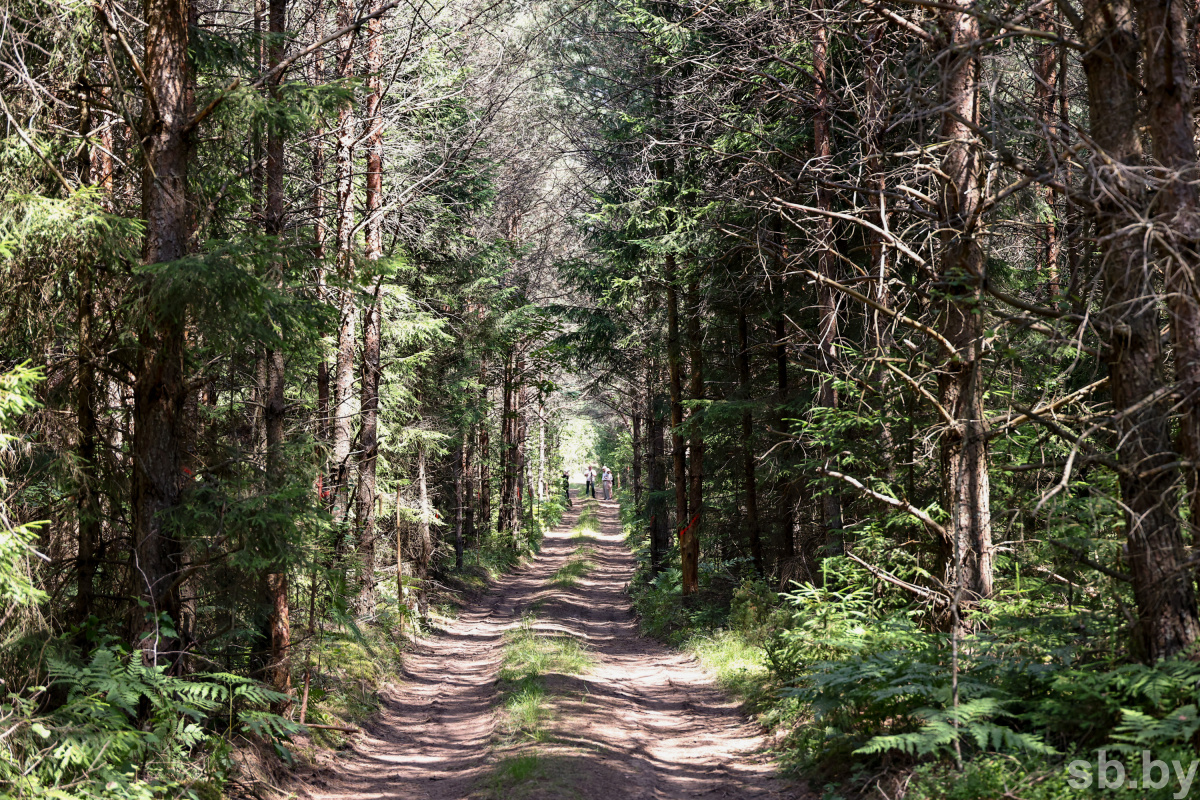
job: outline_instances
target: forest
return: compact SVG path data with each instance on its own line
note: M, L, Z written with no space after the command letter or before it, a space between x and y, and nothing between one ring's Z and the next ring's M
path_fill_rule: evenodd
M1190 796L1200 754L1200 188L1194 87L1200 75L1200 4L1151 0L0 0L0 798L589 797L636 796L634 772L672 799L714 782L730 797L930 799ZM630 771L599 779L599 748L566 751L571 681L638 681L642 672L613 673L615 636L648 664L699 664L758 732L770 775L718 747L678 758L729 765L726 778L665 776L627 754ZM467 630L485 599L509 627L488 629L503 665L479 672L479 715L492 721L469 782L438 790L311 788L330 754L360 753L369 726L418 725L395 700L421 668L449 682L476 674L445 632ZM586 468L612 469L615 499L591 502L582 483ZM393 744L395 759L420 761L422 744Z

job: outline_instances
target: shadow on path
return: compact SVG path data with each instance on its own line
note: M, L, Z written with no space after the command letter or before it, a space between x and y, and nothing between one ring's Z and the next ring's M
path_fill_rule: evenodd
M381 714L357 737L336 768L310 779L305 794L314 800L400 798L407 800L460 800L482 796L498 759L521 752L519 747L496 750L496 684L505 632L519 625L523 613L536 606L535 631L576 637L585 644L596 663L581 676L546 675L547 693L554 696L549 742L538 744L537 772L519 788L521 798L581 798L588 800L715 798L801 798L806 794L781 782L762 753L761 729L747 722L737 707L714 686L692 658L639 635L625 590L635 562L622 541L616 502L599 502L600 534L588 537L593 568L568 589L548 581L584 541L570 535L582 504L578 501L559 529L547 535L537 559L505 577L446 629L422 640L407 659L400 686L386 700Z

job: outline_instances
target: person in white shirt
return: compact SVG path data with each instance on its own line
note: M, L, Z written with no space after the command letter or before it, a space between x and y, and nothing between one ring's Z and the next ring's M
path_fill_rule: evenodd
M612 500L613 474L609 468L603 466L602 484L603 482L603 500Z
M596 470L590 465L588 465L585 472L585 497L591 496L590 497L595 498L595 486Z

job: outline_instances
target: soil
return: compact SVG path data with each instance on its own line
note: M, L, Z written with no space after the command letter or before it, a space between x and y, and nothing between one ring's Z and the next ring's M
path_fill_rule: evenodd
M745 718L737 704L724 695L691 657L639 635L626 590L635 562L622 540L615 502L599 502L600 534L592 539L594 568L567 589L549 581L581 543L570 535L582 503L578 499L558 530L547 535L538 558L505 577L447 627L419 641L398 684L384 700L384 709L331 767L307 779L301 795L312 800L358 800L392 798L411 800L480 800L484 798L574 798L580 800L681 800L685 798L761 798L765 800L804 800L809 792L778 777L766 753L762 729ZM497 682L505 632L515 628L528 611L536 611L535 630L570 635L585 643L594 665L581 676L547 675L544 686L552 715L539 742L508 735L503 729Z

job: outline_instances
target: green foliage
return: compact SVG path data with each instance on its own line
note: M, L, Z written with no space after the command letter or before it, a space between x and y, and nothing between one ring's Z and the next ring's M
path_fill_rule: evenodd
M40 523L13 524L0 497L0 606L6 610L0 615L0 633L11 614L18 609L44 601L47 595L33 583L28 565L29 557L36 552L33 547ZM37 370L22 365L0 375L0 454L17 443L18 438L14 433L16 419L36 407L34 388L42 377ZM0 493L4 493L7 487L4 477L0 473Z
M300 730L300 726L266 711L264 706L283 697L249 678L220 672L183 679L167 674L168 665L144 665L140 652L131 654L111 645L96 647L84 663L55 657L49 660L50 685L23 693L10 693L0 708L0 718L11 718L7 747L0 751L0 784L12 797L119 798L142 800L159 797L201 798L210 787L220 787L227 764L228 740L233 734L250 735L278 743ZM49 690L66 698L50 712L38 712Z

